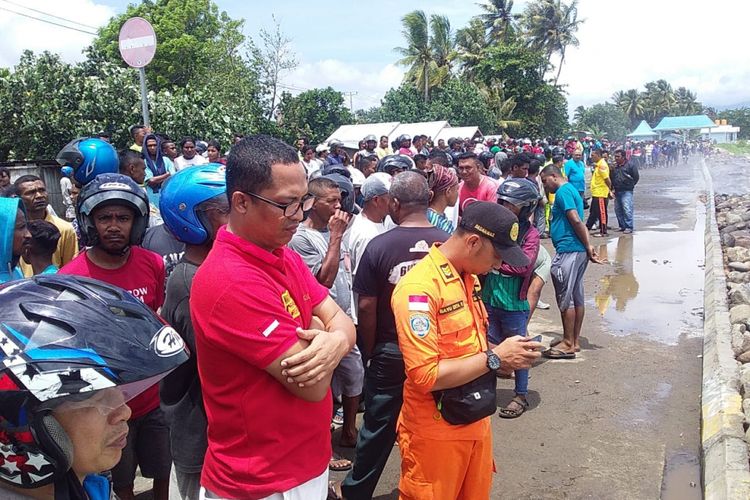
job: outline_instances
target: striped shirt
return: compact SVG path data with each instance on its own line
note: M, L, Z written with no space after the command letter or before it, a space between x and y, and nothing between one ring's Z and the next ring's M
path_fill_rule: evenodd
M427 218L430 223L435 227L444 231L449 234L452 234L455 230L452 222L443 214L441 214L430 208L428 208L427 213Z

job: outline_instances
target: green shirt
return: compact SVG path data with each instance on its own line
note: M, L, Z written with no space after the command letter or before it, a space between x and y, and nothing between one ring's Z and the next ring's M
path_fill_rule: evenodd
M482 291L482 298L484 303L489 306L507 311L526 311L531 310L528 301L519 299L520 290L523 283L523 277L519 276L511 276L500 274L496 272L492 272L487 275Z

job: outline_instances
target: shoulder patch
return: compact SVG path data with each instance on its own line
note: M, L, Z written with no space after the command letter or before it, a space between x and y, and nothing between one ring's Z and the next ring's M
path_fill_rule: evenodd
M281 299L284 306L287 311L291 316L294 319L298 318L301 314L299 309L293 298L288 290L285 290L281 295Z
M427 295L409 295L408 300L408 311L429 311L429 299Z
M424 338L430 330L430 320L428 316L424 314L412 314L409 319L410 329L412 334L419 338Z
M454 274L450 264L446 263L440 265L439 268L445 279L450 279L454 278Z

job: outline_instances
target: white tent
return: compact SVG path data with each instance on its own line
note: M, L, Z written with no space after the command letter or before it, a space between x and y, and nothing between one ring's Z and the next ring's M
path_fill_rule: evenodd
M402 123L397 126L391 133L389 136L390 141L394 141L399 136L403 134L409 134L412 138L416 135L425 135L434 139L445 127L450 127L447 121L436 121L434 122Z
M483 135L477 126L471 126L469 127L449 127L443 128L437 136L433 136L433 141L436 146L438 142L441 138L447 143L450 138L459 138L463 139L467 137L473 139L477 135Z
M357 150L359 141L369 134L375 135L378 140L384 135L391 137L394 130L399 126L399 122L383 122L385 123L366 124L344 125L340 127L325 140L326 144L334 138L343 142L345 148Z

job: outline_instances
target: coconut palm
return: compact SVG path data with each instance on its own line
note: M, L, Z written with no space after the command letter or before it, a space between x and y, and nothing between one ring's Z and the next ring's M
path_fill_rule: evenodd
M482 58L482 53L487 46L484 24L478 17L474 17L470 21L468 25L456 32L455 42L457 54L463 75L470 81L474 81L476 69Z
M506 97L504 91L504 85L502 81L493 80L487 85L479 85L478 88L493 115L495 122L499 128L504 129L513 126L522 126L521 121L511 119L513 112L517 105L514 96Z
M424 11L416 10L405 15L402 19L402 33L406 41L406 47L399 47L394 49L403 56L397 63L409 67L405 79L412 82L419 88L423 88L425 103L429 98L430 67L433 62L433 53L430 46L428 21Z
M574 115L573 113L574 122L581 124L585 116L586 110L584 106L580 105L574 109Z
M507 41L516 35L518 20L521 16L512 13L513 7L513 0L487 0L486 3L480 3L476 4L485 12L478 16L484 27L490 42L496 42Z
M456 57L455 42L447 16L432 15L429 22L424 11L418 10L406 14L402 19L403 28L402 33L406 40L406 47L399 47L394 49L403 56L397 63L409 67L404 79L413 83L419 89L423 91L425 102L429 101L429 94L430 88L445 82L450 75L452 62Z
M432 51L434 66L430 76L430 86L441 86L447 79L450 76L453 62L457 56L454 36L451 30L450 22L447 16L433 14L430 19L430 46Z
M560 58L554 84L557 85L565 58L566 51L569 46L578 46L579 44L576 34L583 20L578 19L577 0L572 0L570 4L566 4L559 0L542 0L538 2L528 4L522 18L522 23L526 33L526 37L530 46L545 53L549 62L554 54L559 54Z
M697 101L697 97L695 93L683 87L679 87L674 93L675 101L675 107L677 112L682 115L693 115L701 112L702 108L701 103Z
M676 101L672 87L666 80L662 79L654 82L650 82L645 85L646 90L644 95L646 103L645 108L645 114L650 118L655 120L672 112Z
M624 92L620 91L616 92L613 97L615 103L626 115L630 119L631 126L635 126L644 115L644 101L643 96L639 93L637 89L630 89Z

